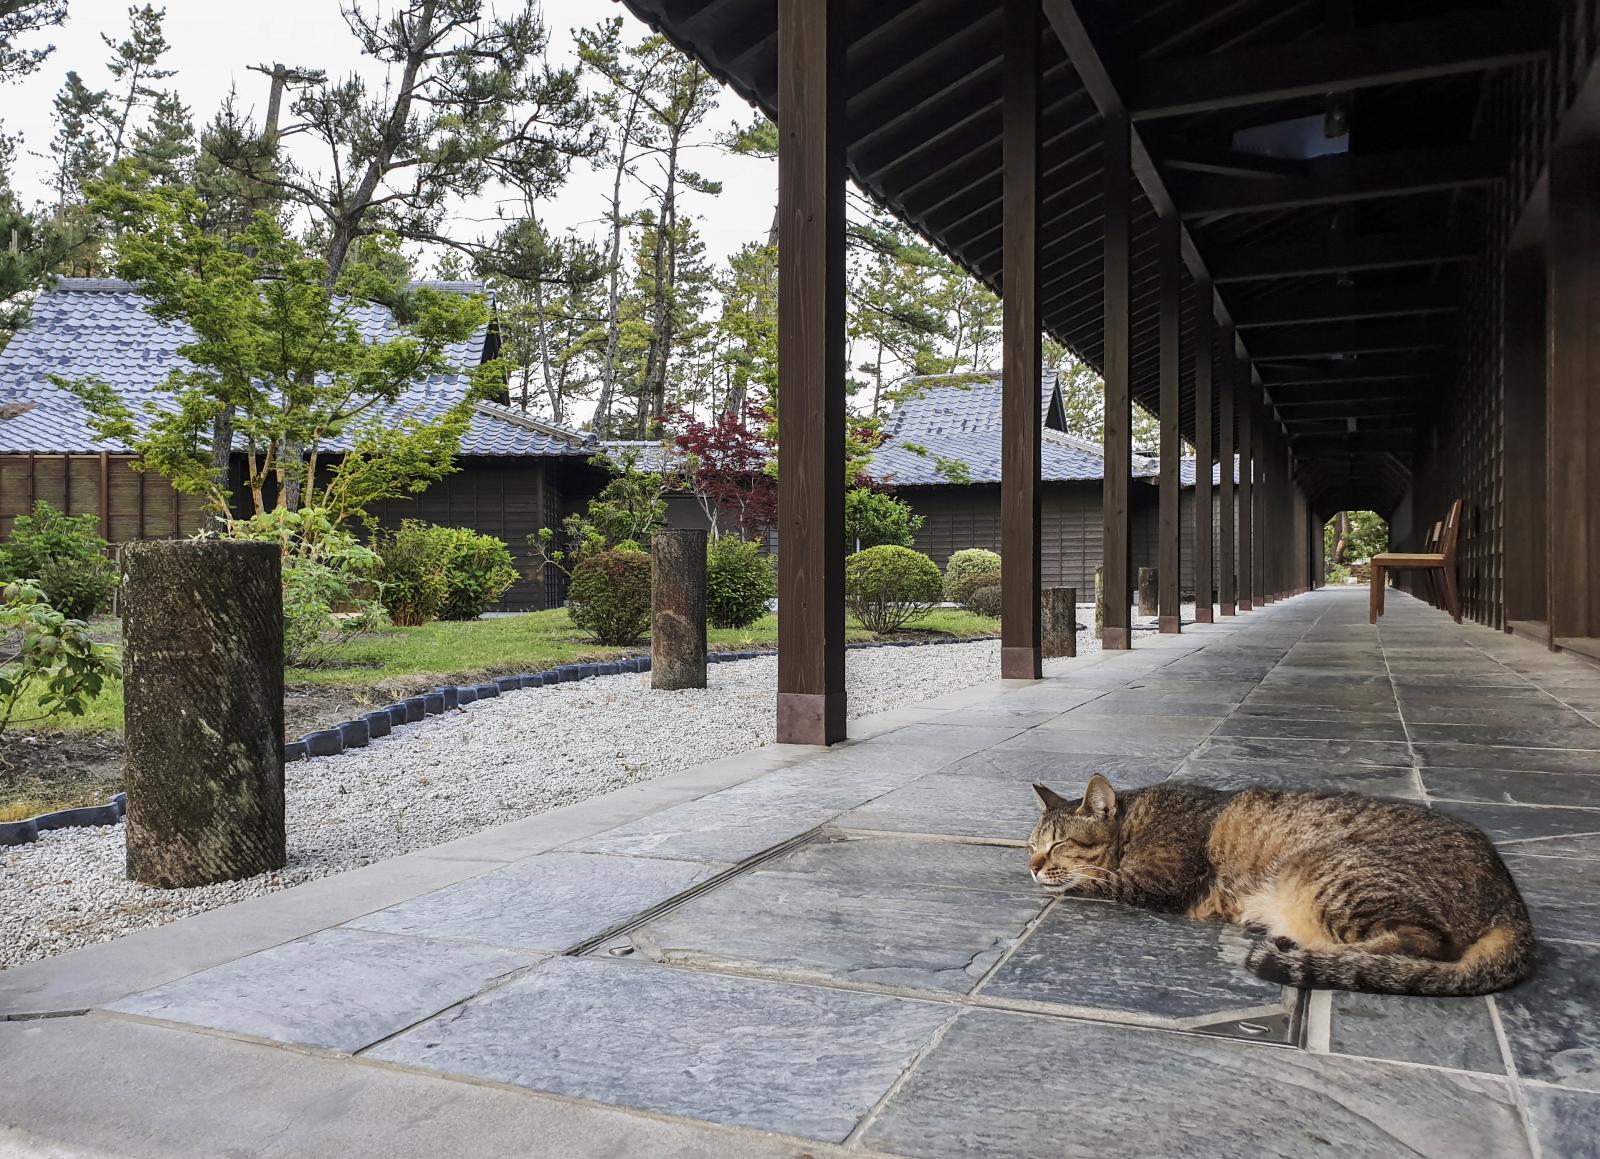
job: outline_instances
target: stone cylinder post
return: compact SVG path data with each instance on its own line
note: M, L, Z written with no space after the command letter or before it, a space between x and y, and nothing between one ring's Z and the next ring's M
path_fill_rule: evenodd
M706 687L707 589L707 532L702 529L669 529L656 532L652 538L651 688L666 690Z
M1138 608L1140 616L1153 617L1158 614L1159 573L1157 568L1141 567L1138 571Z
M1095 568L1094 577L1094 625L1095 639L1103 638L1105 618L1104 567Z
M131 880L163 888L184 888L243 878L284 867L286 858L283 752L283 625L280 554L276 544L209 540L130 542L122 552L123 588L126 774L126 868Z
M1042 647L1044 657L1076 657L1076 645L1077 626L1076 619L1076 589L1068 587L1053 587L1043 590L1042 611Z

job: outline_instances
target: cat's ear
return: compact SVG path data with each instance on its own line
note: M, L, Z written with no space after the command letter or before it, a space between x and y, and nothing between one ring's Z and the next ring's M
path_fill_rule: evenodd
M1094 774L1087 784L1083 801L1079 812L1088 816L1107 820L1115 816L1117 804L1114 791L1108 780L1100 774Z
M1039 801L1042 811L1070 807L1070 802L1042 784L1034 784L1032 787Z

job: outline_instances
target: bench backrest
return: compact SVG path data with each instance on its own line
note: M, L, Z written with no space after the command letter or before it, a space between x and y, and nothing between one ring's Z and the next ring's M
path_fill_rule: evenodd
M1455 558L1463 506L1463 500L1457 499L1451 506L1444 522L1439 541L1438 551L1443 557L1443 563L1446 568L1453 567Z

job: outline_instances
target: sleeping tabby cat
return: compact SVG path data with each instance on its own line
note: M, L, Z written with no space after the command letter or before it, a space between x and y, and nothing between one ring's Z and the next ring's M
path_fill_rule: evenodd
M1232 793L1176 783L1118 793L1098 774L1089 780L1083 800L1068 800L1041 785L1033 786L1044 811L1028 843L1033 880L1053 890L1107 898L1203 920L1236 922L1262 935L1246 958L1252 972L1280 984L1424 995L1474 995L1505 988L1529 974L1534 960L1534 935L1522 897L1485 834L1468 824L1418 805L1348 795L1253 788Z

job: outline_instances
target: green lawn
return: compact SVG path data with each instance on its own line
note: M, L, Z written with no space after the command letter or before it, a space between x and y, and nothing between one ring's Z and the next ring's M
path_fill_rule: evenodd
M314 669L291 668L285 673L288 685L352 688L383 688L465 681L516 672L537 671L573 662L636 654L646 650L648 643L635 648L604 647L587 641L572 625L564 609L462 622L436 622L413 628L383 628L335 647L331 662ZM59 718L48 727L74 731L120 732L122 720L122 685L113 680L82 717ZM938 633L963 638L996 635L999 621L954 609L937 609L907 629L919 633ZM770 614L745 629L711 629L708 642L713 650L743 650L776 647L777 619ZM846 634L851 641L871 640L874 635L852 623ZM44 724L13 727L42 729Z

